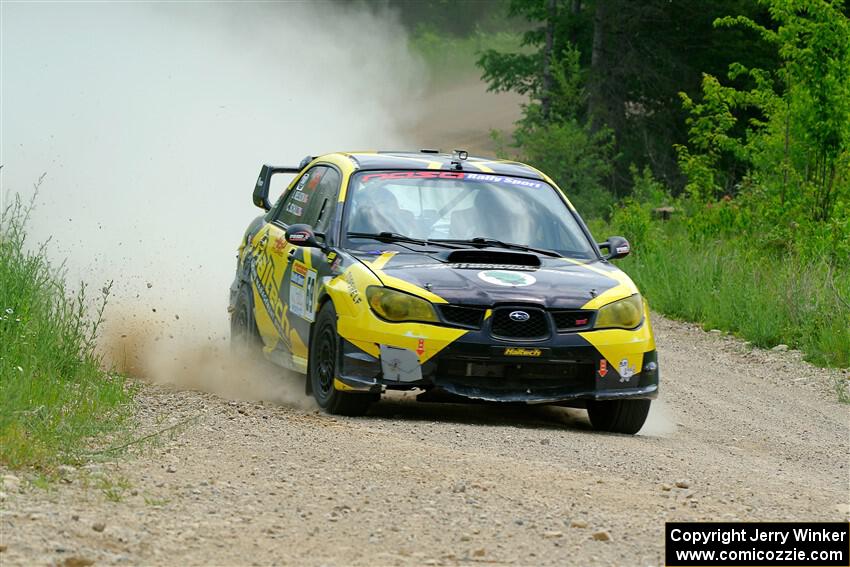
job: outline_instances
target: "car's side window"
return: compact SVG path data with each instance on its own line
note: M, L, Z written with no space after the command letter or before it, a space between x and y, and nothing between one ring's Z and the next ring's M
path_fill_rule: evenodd
M319 165L308 170L298 181L297 185L291 189L285 197L283 202L276 212L274 220L288 226L292 224L301 223L312 224L310 219L314 201L313 198L323 179L329 172L336 173L332 168Z
M316 232L326 232L330 226L336 206L339 192L341 179L340 175L336 170L329 168L322 177L312 196L309 204L305 222L311 225Z

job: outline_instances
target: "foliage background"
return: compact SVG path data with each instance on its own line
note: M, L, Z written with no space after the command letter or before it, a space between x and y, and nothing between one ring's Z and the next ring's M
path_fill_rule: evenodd
M466 61L472 49L483 80L495 91L514 91L528 98L512 136L495 135L499 155L531 163L552 176L591 225L599 239L620 232L632 242L634 254L622 263L658 311L738 334L765 348L783 344L802 349L811 362L850 367L850 7L841 0L525 0L496 1L481 11L482 3L424 0L413 10L405 2L391 2L414 31L414 47L448 45ZM659 209L666 208L672 220L662 220Z

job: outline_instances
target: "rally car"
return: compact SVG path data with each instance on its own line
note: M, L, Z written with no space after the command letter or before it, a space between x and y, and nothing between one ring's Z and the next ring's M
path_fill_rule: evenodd
M262 351L266 358L305 377L306 389L327 413L360 415L388 389L422 390L417 399L429 401L553 404L585 408L595 429L632 434L640 429L658 392L659 371L647 304L630 278L609 262L630 253L629 242L618 236L597 244L571 202L547 175L519 162L470 157L464 150L448 154L424 149L419 152L372 152L338 153L305 158L298 167L263 166L253 192L253 203L267 212L250 223L239 248L236 275L230 290L231 333L233 344ZM271 179L278 174L295 176L275 204L268 202Z

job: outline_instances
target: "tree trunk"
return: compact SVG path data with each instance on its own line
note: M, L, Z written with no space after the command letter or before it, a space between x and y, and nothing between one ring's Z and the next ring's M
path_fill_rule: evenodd
M783 183L780 198L780 203L784 206L786 200L786 196L788 181L788 175L790 167L790 134L791 112L791 77L787 62L785 66L786 81L787 85L785 94L786 100L786 109L785 124L784 143L783 168Z
M607 62L606 47L606 25L608 18L609 0L597 0L593 21L593 32L591 58L591 68L588 97L588 113L590 117L592 130L596 131L605 124L607 116L604 93L607 81L606 76L608 71L605 67Z
M574 47L578 46L579 38L579 31L580 27L579 22L579 18L582 8L582 0L572 0L570 8L570 15L572 19L570 27L570 41Z
M555 26L557 15L557 0L548 0L546 34L545 43L541 101L542 112L544 120L548 121L550 117L551 107L551 100L553 83L552 78L552 65L554 54L554 44Z

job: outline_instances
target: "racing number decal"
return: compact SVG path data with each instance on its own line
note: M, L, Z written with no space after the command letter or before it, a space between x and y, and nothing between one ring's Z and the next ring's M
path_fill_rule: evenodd
M317 278L317 274L316 270L310 269L303 263L299 261L295 261L292 266L290 278L289 303L289 312L310 322L314 322L315 318L315 290Z

